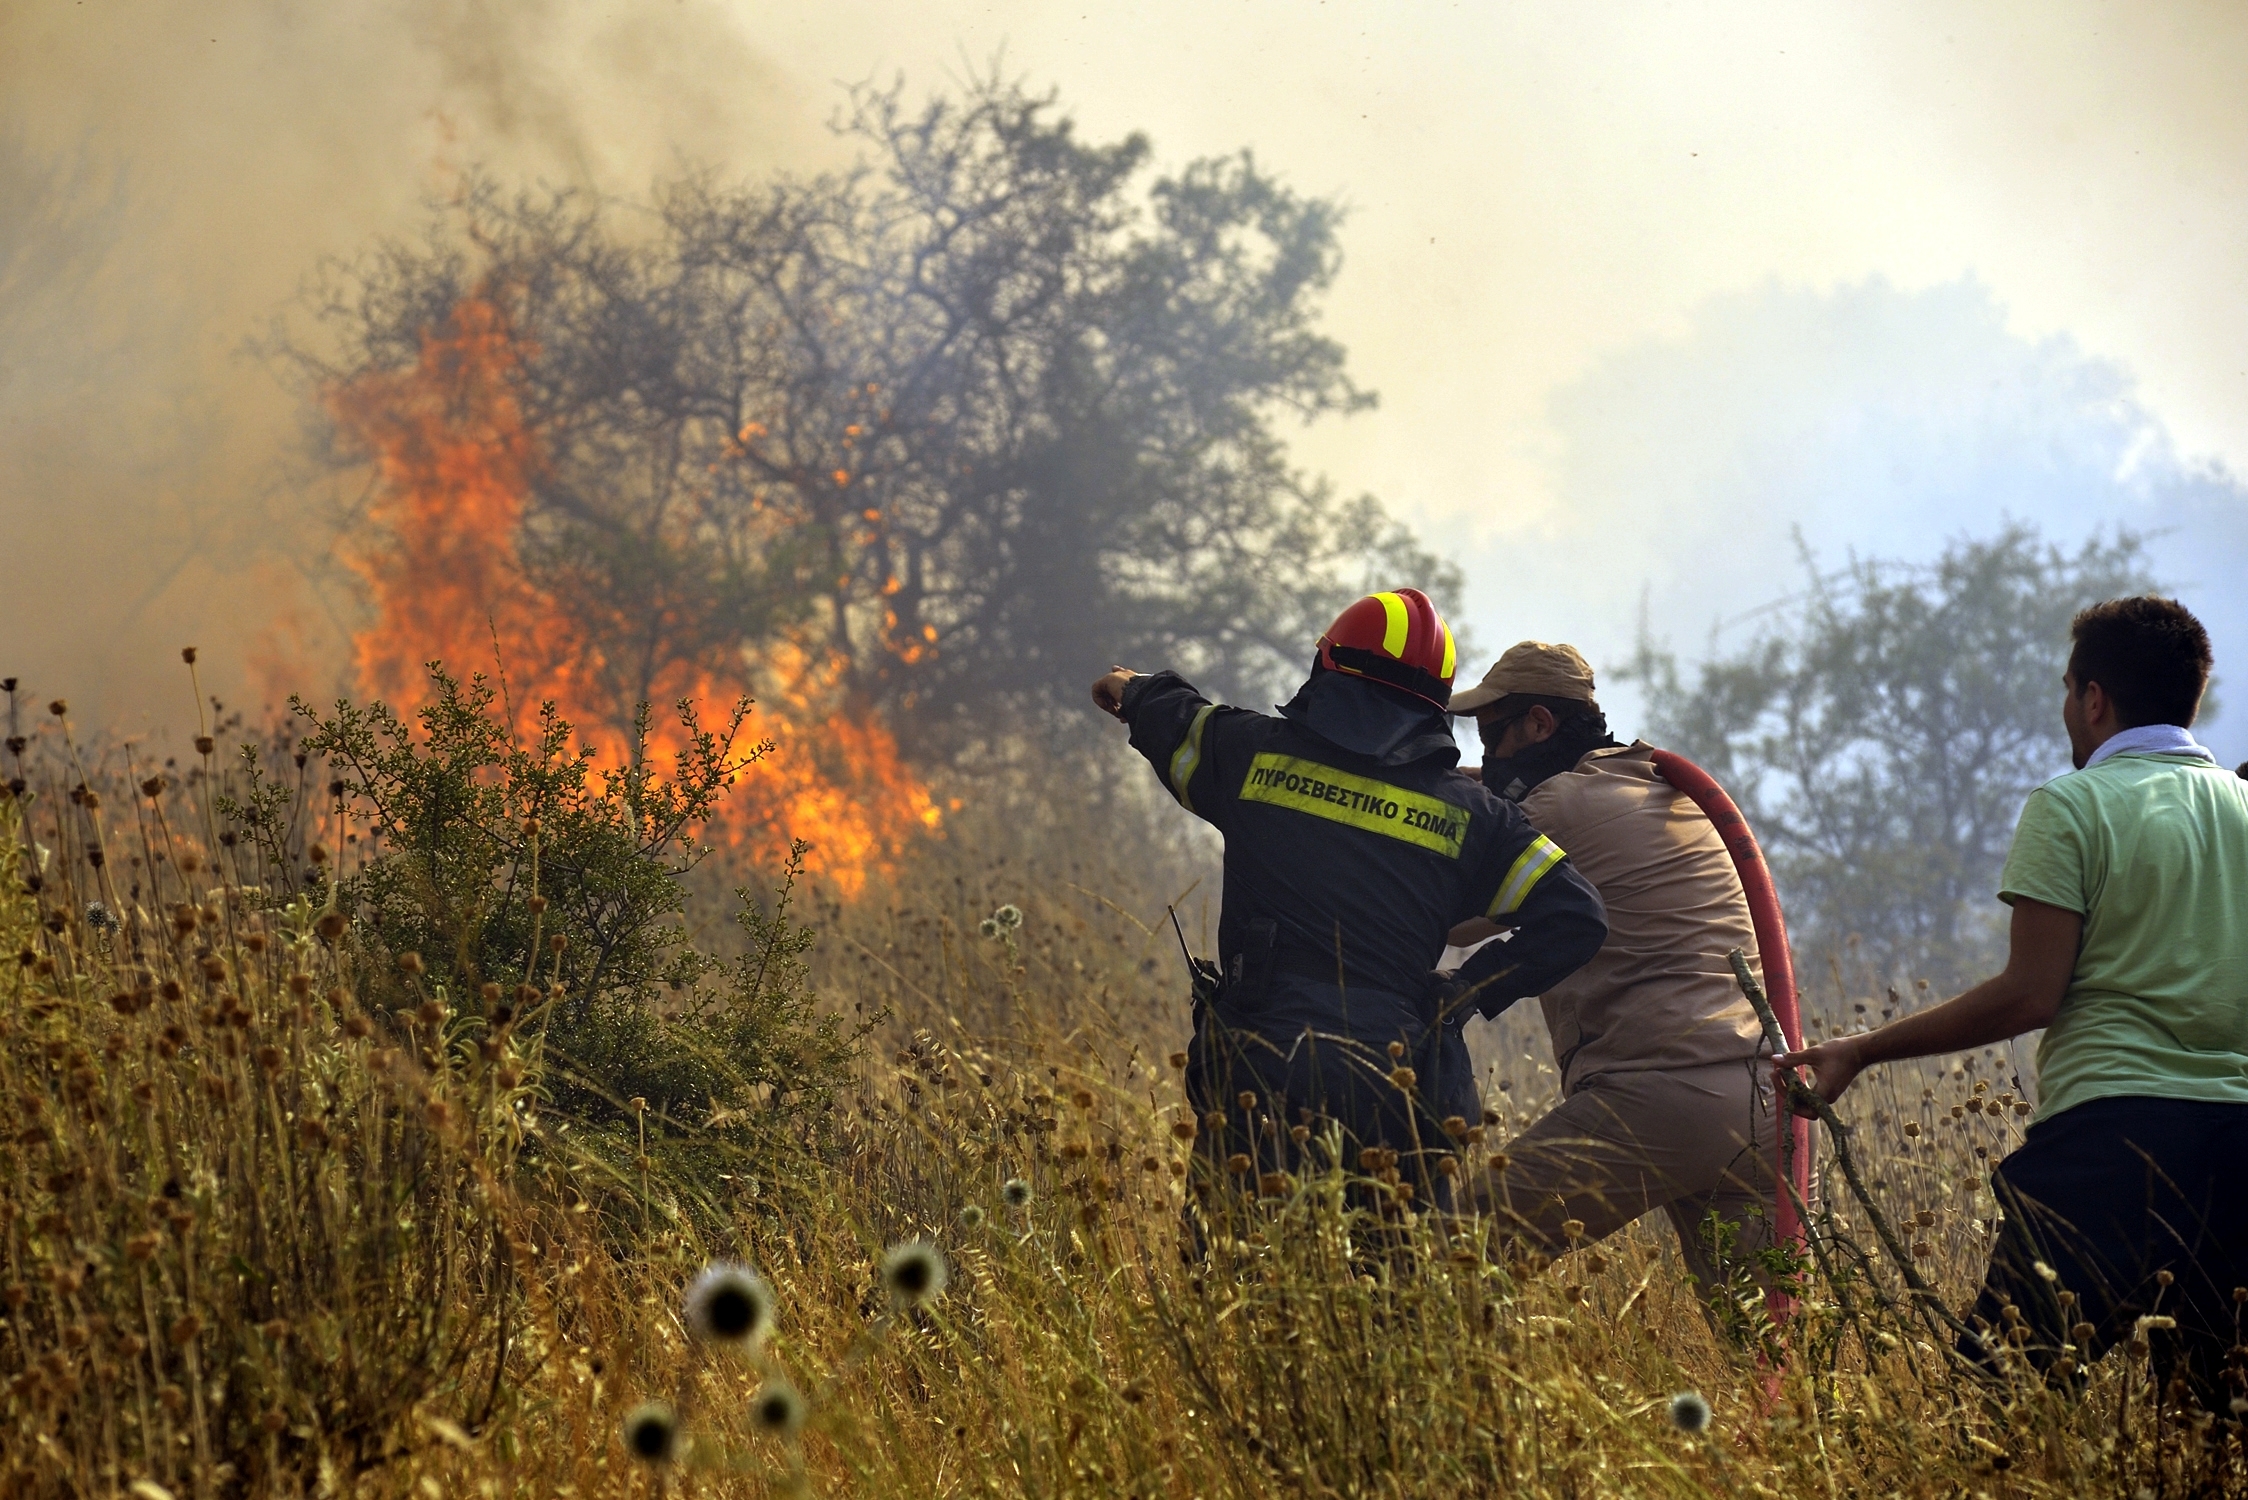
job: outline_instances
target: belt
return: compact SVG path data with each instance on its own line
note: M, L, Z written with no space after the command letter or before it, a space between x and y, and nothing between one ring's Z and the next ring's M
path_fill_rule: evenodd
M1282 974L1329 984L1360 985L1390 993L1413 995L1426 985L1404 987L1377 983L1361 974L1355 973L1332 952L1320 952L1309 947L1277 946L1263 962L1266 974ZM1229 974L1234 972L1233 962L1229 959L1224 970ZM1255 959L1245 959L1247 966L1254 967Z

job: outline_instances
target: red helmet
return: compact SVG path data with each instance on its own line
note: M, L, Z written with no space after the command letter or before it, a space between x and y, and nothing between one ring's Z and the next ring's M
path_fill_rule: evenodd
M1361 676L1393 686L1442 708L1448 704L1456 663L1454 636L1429 598L1417 589L1407 588L1368 595L1344 609L1318 642L1318 661L1329 670Z

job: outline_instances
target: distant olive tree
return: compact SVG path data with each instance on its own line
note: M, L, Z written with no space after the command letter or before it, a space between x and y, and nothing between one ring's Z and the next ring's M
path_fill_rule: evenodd
M1821 960L1850 946L1877 971L1963 981L2001 957L2003 909L1992 898L2017 817L2030 790L2071 764L2059 710L2072 614L2094 601L2153 589L2138 537L2090 540L2072 552L2044 541L2033 527L2018 523L1990 538L1956 540L1929 566L1854 559L1841 571L1812 576L1748 644L1681 672L1675 657L1644 638L1630 673L1648 692L1650 737L1697 760L1724 782L1749 815L1771 860L1797 948Z
M627 673L608 686L622 725L668 669L726 659L784 632L843 662L845 687L911 728L914 749L953 747L1002 725L1082 711L1083 681L1118 658L1178 665L1237 700L1284 685L1333 611L1377 578L1457 597L1458 571L1427 553L1369 497L1346 501L1290 464L1280 424L1371 406L1316 314L1339 265L1337 208L1282 187L1245 153L1153 174L1147 140L1084 141L1052 97L992 78L917 107L897 89L853 91L838 126L863 152L854 171L740 184L691 175L636 207L472 186L425 243L387 245L333 277L294 352L322 392L413 368L466 302L496 310L516 348L505 374L531 440L521 549L530 573ZM337 463L368 459L345 422L333 425Z

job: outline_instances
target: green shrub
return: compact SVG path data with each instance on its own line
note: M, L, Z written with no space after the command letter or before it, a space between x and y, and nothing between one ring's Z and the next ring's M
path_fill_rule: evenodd
M846 1075L857 1037L813 1005L800 956L813 935L791 919L789 902L804 847L795 848L770 913L742 892L748 953L728 964L699 951L686 939L684 878L708 850L695 841L731 786L768 748L741 745L746 699L722 727L703 726L688 703L678 706L684 745L665 774L651 764L645 705L623 769L600 768L550 702L540 710L536 737L519 741L487 680L461 682L432 666L433 697L411 727L383 705L339 701L330 715L292 701L309 727L297 750L327 764L330 794L372 851L353 869L309 857L289 811L292 793L245 752L245 793L220 805L259 850L265 869L305 870L312 899L331 914L322 931L355 951L366 1006L398 1015L435 1000L450 1013L509 1023L537 1057L546 1107L598 1141L643 1140L772 1123L776 1111L817 1099Z

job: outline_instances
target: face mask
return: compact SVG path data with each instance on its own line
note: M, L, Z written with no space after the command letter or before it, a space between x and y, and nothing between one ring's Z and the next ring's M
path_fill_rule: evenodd
M1498 757L1490 745L1486 744L1482 764L1482 785L1505 800L1519 802L1530 788L1519 768L1519 764L1530 752L1512 757Z
M1486 741L1483 762L1483 786L1506 800L1518 802L1544 781L1572 768L1590 748L1616 743L1607 733L1605 720L1596 716L1588 722L1574 723L1542 742L1529 745L1511 757L1495 756L1492 746L1504 735L1502 730Z

